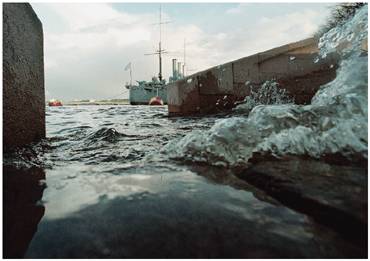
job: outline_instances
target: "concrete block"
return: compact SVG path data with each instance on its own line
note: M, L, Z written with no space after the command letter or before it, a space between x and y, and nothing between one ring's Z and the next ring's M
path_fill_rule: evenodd
M199 92L202 94L215 94L219 93L219 82L217 77L216 76L216 71L215 69L212 69L208 70L202 74L200 74L197 76L199 83L198 82Z
M4 3L3 6L3 143L4 151L8 151L13 149L41 139L45 137L45 104L44 81L43 40L43 32L42 25L40 21L30 5L25 3Z
M318 39L316 38L308 38L297 42L291 43L289 45L289 51L287 51L291 54L298 53L306 53L304 54L313 53L317 53L318 51Z
M198 75L199 84L199 88L200 94L210 94L208 95L217 94L232 94L233 90L233 72L232 63L225 64L215 67L208 70L203 74Z
M233 64L233 71L234 83L236 83L245 84L246 82L257 83L259 82L258 58L258 53L257 55L254 55L234 61Z
M232 108L235 102L242 100L245 96L249 95L251 85L256 89L268 80L274 80L278 82L280 87L286 89L291 96L295 97L298 104L305 104L309 103L312 97L321 85L330 81L335 78L335 72L337 65L337 58L330 56L315 63L314 61L318 54L317 39L310 38L298 42L289 44L250 56L239 59L232 62L217 66L193 75L197 80L197 84L193 85L189 84L184 84L180 81L174 83L174 87L170 87L168 91L169 103L169 113L184 114L210 113Z
M167 89L168 105L169 113L171 116L175 116L178 114L191 114L199 112L200 108L200 101L198 83L198 78L196 74L192 76L186 78L167 85Z
M273 78L275 74L286 74L288 71L289 57L290 56L285 54L277 55L273 58L267 59L264 58L265 55L260 54L259 57L262 62L259 63L259 73L270 73ZM261 81L261 79L258 80Z
M290 49L290 44L288 44L268 50L264 52L262 52L258 54L259 58L259 63L265 62L267 60L275 58L275 57L288 52Z

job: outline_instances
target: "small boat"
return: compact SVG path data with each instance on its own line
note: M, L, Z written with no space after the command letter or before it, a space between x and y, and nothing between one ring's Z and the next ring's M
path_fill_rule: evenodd
M62 106L62 105L61 101L53 99L48 102L48 106Z
M157 96L153 97L152 97L149 102L149 105L164 105L163 100L162 101L161 97Z

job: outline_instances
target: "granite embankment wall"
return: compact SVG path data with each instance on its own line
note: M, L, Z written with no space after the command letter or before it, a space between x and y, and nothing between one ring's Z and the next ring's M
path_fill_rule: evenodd
M42 24L29 3L4 3L3 6L3 147L5 152L45 137L45 104L44 81L43 42L43 33Z
M337 62L336 57L332 56L326 58L315 63L314 61L318 54L318 41L314 38L309 38L301 41L289 44L208 69L204 71L194 74L168 85L167 91L168 103L169 115L207 114L230 109L235 107L235 102L242 100L250 93L251 85L255 89L267 80L274 80L279 83L279 87L286 89L298 104L307 104L321 85L331 81L335 78L335 73L337 66Z

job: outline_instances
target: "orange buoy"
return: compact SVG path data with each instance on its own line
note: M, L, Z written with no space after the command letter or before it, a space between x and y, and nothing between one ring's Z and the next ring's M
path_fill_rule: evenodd
M149 105L162 105L164 104L162 99L158 96L151 98L149 102Z
M62 105L61 101L57 100L50 100L48 103L49 106L62 106Z

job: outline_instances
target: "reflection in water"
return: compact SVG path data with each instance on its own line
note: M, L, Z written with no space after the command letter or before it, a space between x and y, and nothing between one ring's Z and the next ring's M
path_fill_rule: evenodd
M26 251L32 238L37 230L37 226L44 214L45 207L37 203L42 198L44 187L43 182L45 178L45 174L42 169L35 167L27 169L20 169L10 166L3 166L3 189L4 203L3 207L4 227L4 258L21 258Z
M80 208L80 210L60 218L44 218L26 256L30 258L46 257L51 258L63 257L74 258L90 257L101 258L132 258L205 257L298 257L333 256L344 255L346 250L341 250L341 242L336 235L331 235L327 230L318 228L303 216L281 206L276 206L257 200L249 191L237 190L228 186L224 187L214 184L210 184L203 178L189 172L174 173L160 173L145 174L148 178L142 184L142 192L138 192L109 198L103 189L97 202ZM118 180L118 184L133 185L139 183L135 173ZM90 187L85 186L85 190L94 190L97 183Z

